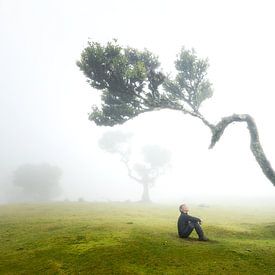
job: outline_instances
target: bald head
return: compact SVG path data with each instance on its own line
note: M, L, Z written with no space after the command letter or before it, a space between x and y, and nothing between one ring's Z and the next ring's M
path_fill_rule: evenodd
M179 211L184 213L188 213L189 209L187 205L185 204L181 204L179 207Z

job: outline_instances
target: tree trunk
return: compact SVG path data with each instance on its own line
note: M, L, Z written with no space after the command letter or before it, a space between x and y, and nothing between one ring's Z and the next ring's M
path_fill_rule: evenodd
M144 202L151 202L149 194L149 185L147 183L143 183L143 190L142 197L141 201Z
M239 115L234 113L232 116L222 118L221 120L215 127L211 128L212 132L212 137L211 144L208 148L213 148L222 135L226 127L233 122L246 122L248 129L250 133L250 148L255 158L262 170L265 175L272 183L275 187L275 173L271 165L267 159L260 143L259 138L258 131L255 123L253 119L250 115L246 114Z

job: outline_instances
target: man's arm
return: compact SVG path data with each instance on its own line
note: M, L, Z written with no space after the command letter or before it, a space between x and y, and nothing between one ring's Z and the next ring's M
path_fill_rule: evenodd
M201 223L201 219L199 218L188 215L187 214L188 220L188 221L197 222Z

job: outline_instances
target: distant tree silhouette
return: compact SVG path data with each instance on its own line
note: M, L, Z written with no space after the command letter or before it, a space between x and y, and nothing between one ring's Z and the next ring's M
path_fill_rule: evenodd
M13 184L21 189L20 195L22 200L29 201L48 201L60 195L61 191L60 184L59 182L61 178L62 172L60 168L46 163L40 164L25 164L19 167L14 171L14 175Z
M170 152L158 145L146 145L142 147L141 152L144 161L135 161L131 153L131 146L130 144L131 134L120 131L111 131L104 134L99 141L100 148L110 153L117 154L122 158L120 159L127 169L129 177L142 185L143 191L141 201L144 202L150 202L149 189L154 185L156 181L161 175L165 173L170 161Z

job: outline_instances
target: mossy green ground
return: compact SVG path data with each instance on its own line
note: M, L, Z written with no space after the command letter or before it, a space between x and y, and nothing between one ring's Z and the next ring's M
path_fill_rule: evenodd
M193 206L191 214L201 217L204 221L203 227L211 241L207 242L198 242L194 233L189 240L178 238L176 224L178 216L177 206L153 204L148 206L136 203L57 203L55 204L36 204L4 205L0 206L0 274L275 274L275 213L274 208L241 209L231 209L217 206L202 208Z

